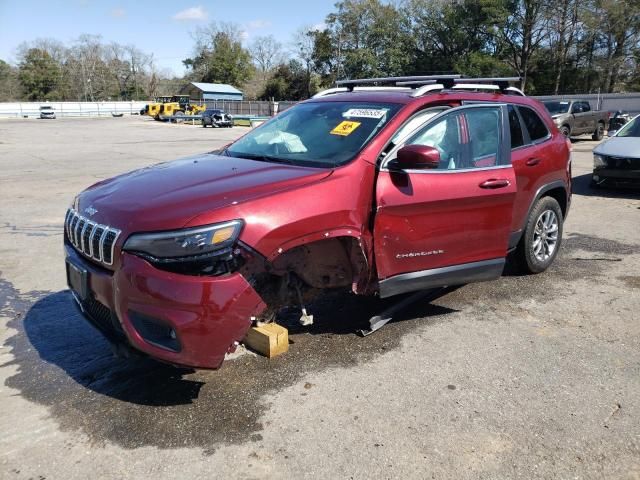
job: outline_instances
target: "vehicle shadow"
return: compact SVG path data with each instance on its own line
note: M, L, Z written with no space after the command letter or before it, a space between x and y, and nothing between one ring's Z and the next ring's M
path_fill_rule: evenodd
M640 189L622 188L615 189L602 186L594 187L591 184L592 174L589 173L573 177L572 182L572 193L576 195L594 197L615 198L622 199L640 200Z
M299 320L301 312L299 307L290 307L282 310L277 317L277 322L287 327L291 335L301 334L322 335L326 334L345 335L351 335L362 330L366 330L370 328L369 319L380 314L405 298L410 294L400 295L384 299L377 297L361 296L340 292L331 292L317 299L307 310L315 316L316 320L312 326L301 326ZM437 305L431 302L461 287L442 289L437 298L429 300L419 300L393 315L389 325L397 323L419 319L424 322L430 318L457 312L457 310Z
M152 406L163 406L189 404L198 396L202 383L182 378L194 370L173 367L142 356L125 359L119 359L114 356L108 343L82 316L74 305L71 295L67 290L47 295L37 301L26 313L23 318L18 317L10 322L9 327L24 331L24 335L15 335L8 341L17 364L23 369L43 378L42 394L54 391L48 381L57 382L59 376L50 371L51 364L58 367L77 383L97 393L130 403ZM16 388L21 385L8 385ZM32 354L34 348L38 355Z
M5 343L14 358L9 365L17 371L4 382L6 386L28 401L48 407L50 415L57 420L62 430L81 431L96 442L108 441L127 448L150 446L161 448L203 447L209 453L222 444L240 444L260 440L265 403L264 396L282 389L314 372L337 367L349 368L367 362L398 348L405 336L416 332L417 327L448 321L442 315L456 310L438 306L426 301L416 303L375 334L365 338L356 338L356 328L367 328L369 317L378 313L389 302L347 294L329 295L309 306L317 319L311 328L298 326L299 310L289 312L297 328L290 328L290 348L288 353L271 359L247 353L225 362L222 368L214 372L173 367L146 358L118 359L113 356L109 345L78 312L68 291L54 293L36 292L21 293L0 278L0 309L11 318L8 327L16 331Z
M7 341L23 374L10 378L7 385L20 390L41 401L47 399L55 404L53 396L65 390L77 391L74 383L91 391L123 402L144 406L174 406L195 403L205 382L185 377L204 378L194 374L196 370L167 365L142 355L124 359L115 357L108 342L83 317L74 304L69 290L41 296L23 315L18 314L8 325L20 332ZM326 347L326 340L318 339L318 345L313 345L312 336L320 335L336 338L342 337L344 342L354 342L347 337L354 336L359 329L367 329L369 318L381 312L400 298L382 300L342 293L330 293L319 298L309 309L317 319L311 327L302 327L299 323L300 309L292 307L283 312L278 321L289 329L290 337L302 339L309 352ZM403 321L402 331L432 317L455 312L451 309L434 305L429 302L418 302L396 315L391 323ZM392 342L382 337L364 349L375 349L380 340L390 346ZM396 330L394 342L398 342L401 336ZM59 370L67 375L60 375Z

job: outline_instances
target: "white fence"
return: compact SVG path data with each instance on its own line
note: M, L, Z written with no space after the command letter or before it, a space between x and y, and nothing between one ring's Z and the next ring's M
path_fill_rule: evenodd
M141 101L117 101L112 102L107 101L103 102L20 102L0 103L0 117L11 118L38 118L40 114L40 106L51 106L54 110L57 117L111 116L113 114L137 114L149 102Z

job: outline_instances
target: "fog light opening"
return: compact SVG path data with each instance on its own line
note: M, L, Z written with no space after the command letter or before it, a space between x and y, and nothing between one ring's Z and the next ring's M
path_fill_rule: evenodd
M129 311L129 317L133 326L140 336L148 343L154 346L175 352L180 352L181 345L178 339L177 333L166 321L133 311Z

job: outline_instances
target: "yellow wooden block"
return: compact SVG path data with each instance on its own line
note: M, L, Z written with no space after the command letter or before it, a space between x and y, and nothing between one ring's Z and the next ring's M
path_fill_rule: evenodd
M244 340L246 346L269 358L279 355L288 351L289 344L288 339L288 330L285 328L275 323L271 323L257 327L252 327L248 332Z

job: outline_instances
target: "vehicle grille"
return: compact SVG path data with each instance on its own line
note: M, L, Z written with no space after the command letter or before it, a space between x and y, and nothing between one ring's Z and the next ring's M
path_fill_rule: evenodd
M606 156L604 158L607 165L607 168L621 170L640 170L640 159L636 158Z
M120 230L93 222L77 213L74 209L70 208L66 213L65 222L65 229L67 237L71 244L80 252L84 255L105 265L112 265L114 253L115 243L121 232Z

